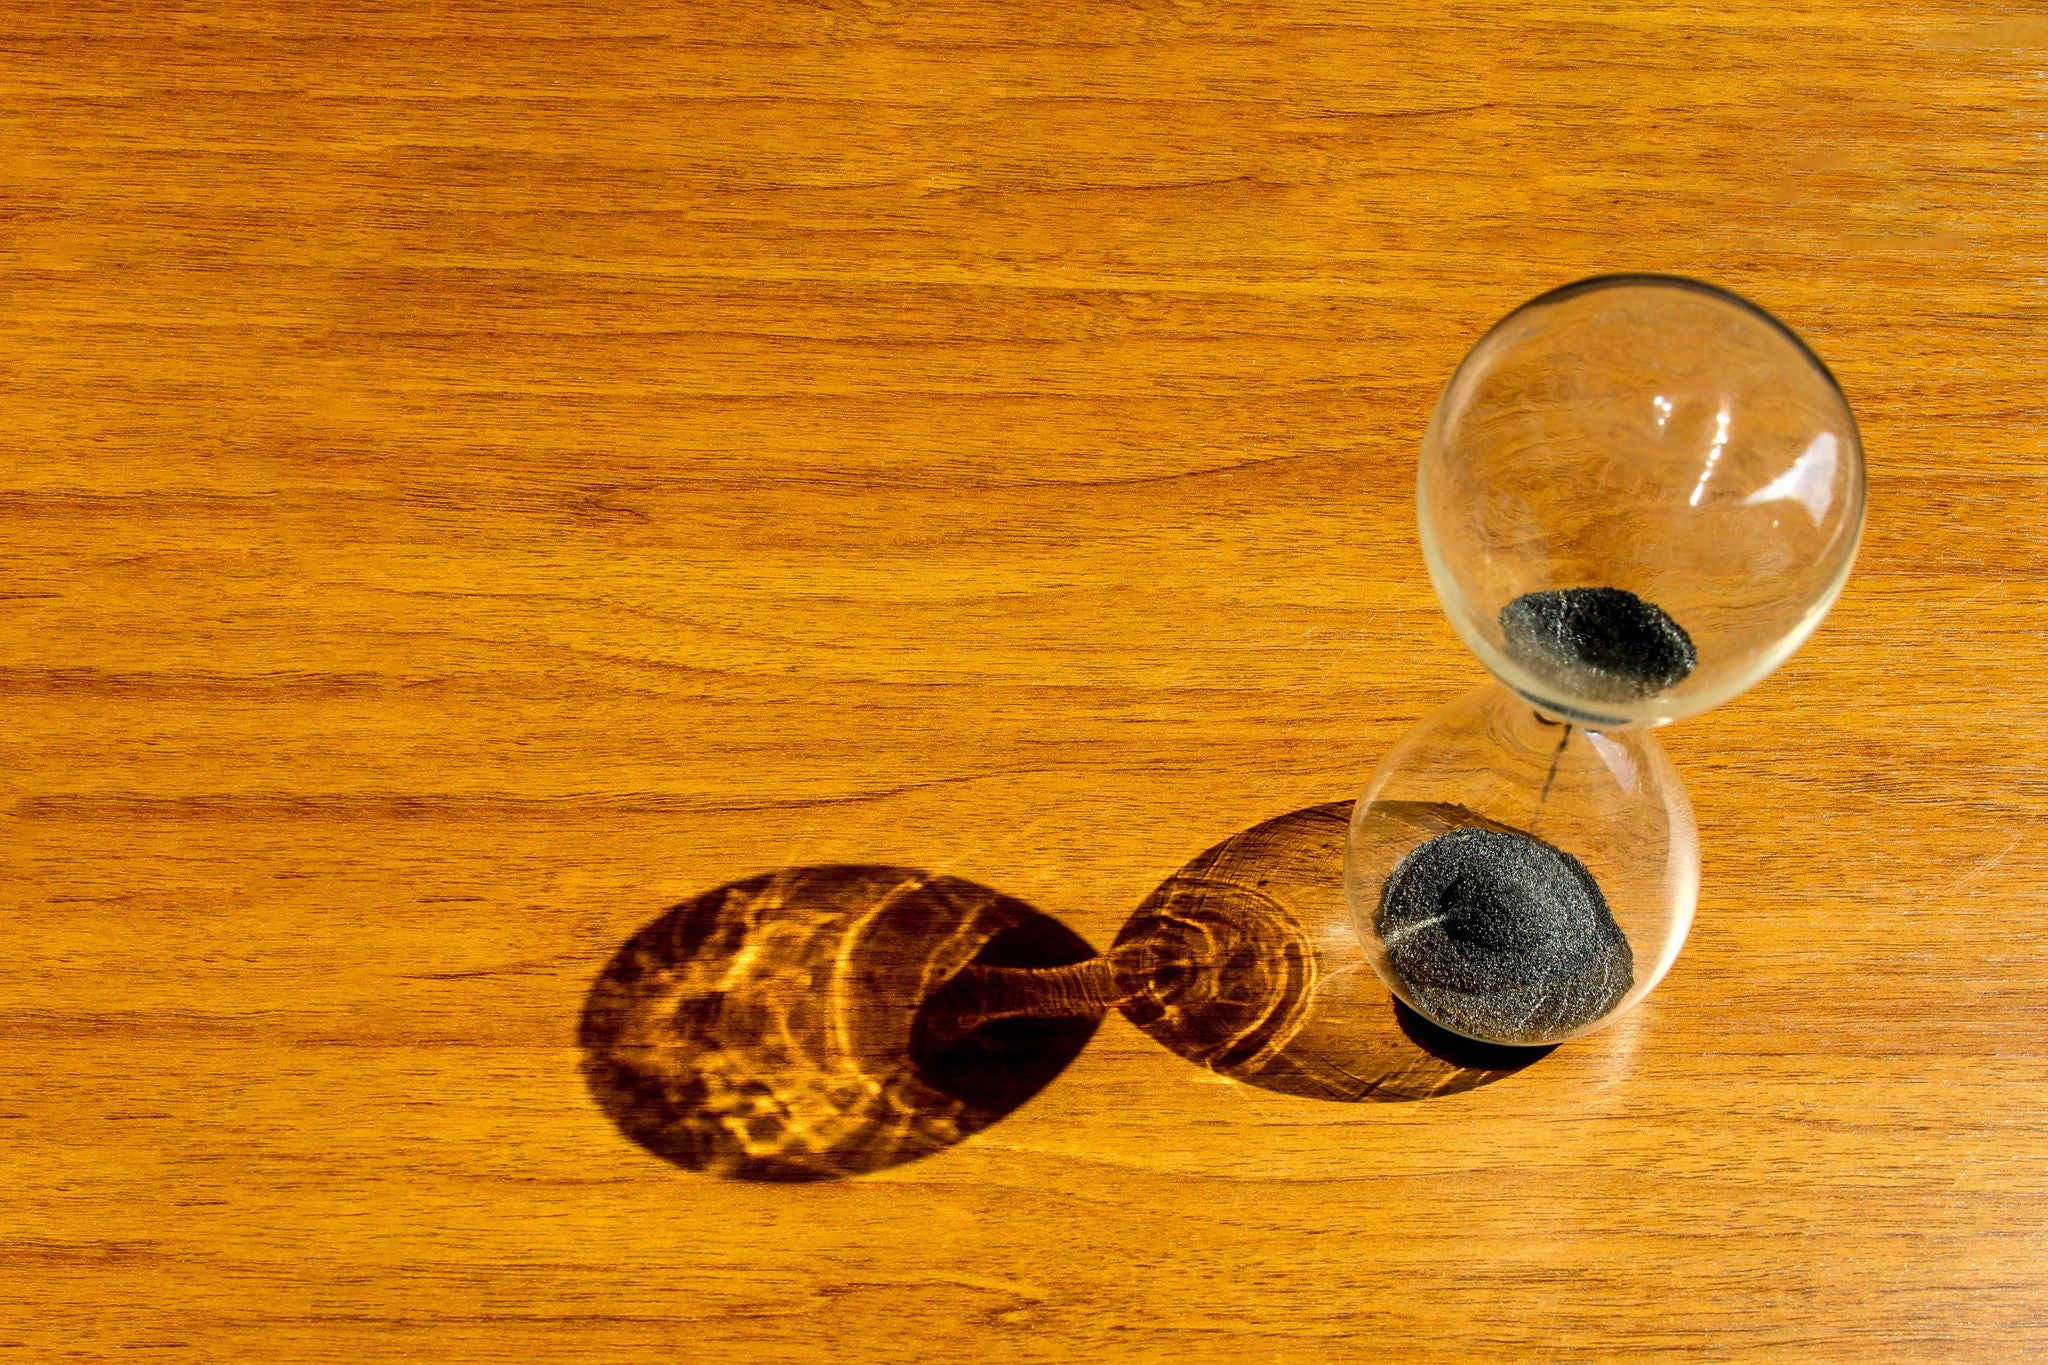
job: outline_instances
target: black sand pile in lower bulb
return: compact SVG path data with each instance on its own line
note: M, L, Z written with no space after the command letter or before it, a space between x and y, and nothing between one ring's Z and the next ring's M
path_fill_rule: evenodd
M1529 1045L1551 1042L1598 1019L1615 1007L1633 984L1633 954L1592 875L1574 856L1528 834L1484 828L1456 828L1410 850L1385 884L1375 922L1392 964L1423 1015L1457 1032L1492 1042Z
M1604 701L1630 701L1651 697L1681 682L1697 665L1697 650L1687 632L1659 607L1626 590L1609 587L1582 587L1525 594L1503 606L1498 617L1507 654L1523 667L1586 698Z

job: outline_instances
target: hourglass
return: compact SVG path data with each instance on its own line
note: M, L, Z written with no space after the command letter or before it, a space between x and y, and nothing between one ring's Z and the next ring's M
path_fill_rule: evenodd
M1345 853L1345 895L1375 971L1398 997L1436 1025L1488 1043L1550 1044L1597 1029L1643 999L1675 961L1693 917L1700 871L1696 830L1686 789L1650 730L1726 702L1767 675L1814 630L1844 585L1860 535L1866 501L1861 446L1849 405L1821 360L1784 324L1730 292L1686 279L1635 275L1591 279L1545 294L1509 314L1472 348L1439 398L1422 445L1418 483L1419 535L1433 585L1455 629L1496 680L1423 720L1383 759L1354 808Z

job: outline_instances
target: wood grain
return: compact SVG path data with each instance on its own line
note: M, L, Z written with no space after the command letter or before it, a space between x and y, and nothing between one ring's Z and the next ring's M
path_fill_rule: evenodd
M1994 5L1339 4L387 3L13 6L0 30L0 696L5 1095L0 1095L0 1344L22 1359L388 1360L933 1359L1730 1358L2013 1360L2048 1353L2047 1081L2048 481L2048 25ZM1658 994L1621 1024L1485 1086L1395 1105L1318 1100L1203 1069L1113 1015L1042 1094L961 1143L877 1173L798 1186L726 1180L664 1164L619 1136L583 1085L575 1036L585 992L621 943L668 907L743 876L831 862L905 866L999 890L1103 947L1175 868L1260 821L1351 797L1402 728L1479 679L1429 595L1411 515L1414 452L1438 385L1490 320L1544 287L1618 268L1694 273L1747 293L1811 339L1855 403L1871 459L1871 522L1856 577L1817 638L1750 696L1667 732L1700 814L1706 879L1692 944Z

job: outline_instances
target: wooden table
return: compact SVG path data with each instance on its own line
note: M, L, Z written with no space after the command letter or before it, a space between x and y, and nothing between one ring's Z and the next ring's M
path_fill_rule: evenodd
M1198 4L17 5L0 33L0 516L0 837L7 929L0 1345L22 1360L1315 1360L1696 1356L2009 1360L2048 1353L2048 835L2048 477L2048 22L1994 6ZM1808 336L1852 397L1871 457L1871 522L1855 578L1817 638L1753 694L1666 733L1700 815L1705 882L1692 943L1657 996L1618 1025L1517 1070L1431 1060L1351 969L1332 885L1343 807L1403 728L1481 678L1433 602L1413 533L1414 452L1439 384L1490 320L1549 285L1618 268L1698 274L1747 293ZM1348 984L1354 1031L1329 1036L1388 1064L1349 1092L1267 1056L1185 1056L1112 1011L1030 1100L895 1157L842 1143L863 1173L799 1184L684 1169L629 1144L591 1097L576 1038L587 992L620 945L670 907L738 878L819 864L882 864L1001 891L1020 922L1104 948L1176 868L1276 816L1231 873L1268 877L1313 951L1289 967Z

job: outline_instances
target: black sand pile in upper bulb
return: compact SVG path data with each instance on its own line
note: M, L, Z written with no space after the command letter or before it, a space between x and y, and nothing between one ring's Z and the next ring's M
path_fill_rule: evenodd
M1590 872L1570 854L1528 834L1468 826L1440 834L1410 851L1385 884L1375 922L1394 968L1424 1015L1457 1032L1492 1042L1531 1045L1553 1041L1607 1014L1633 985L1633 953Z
M1583 697L1605 701L1628 701L1651 697L1681 682L1697 665L1697 650L1687 632L1659 607L1626 590L1609 587L1582 587L1525 594L1508 603L1498 614L1506 651L1517 663Z

